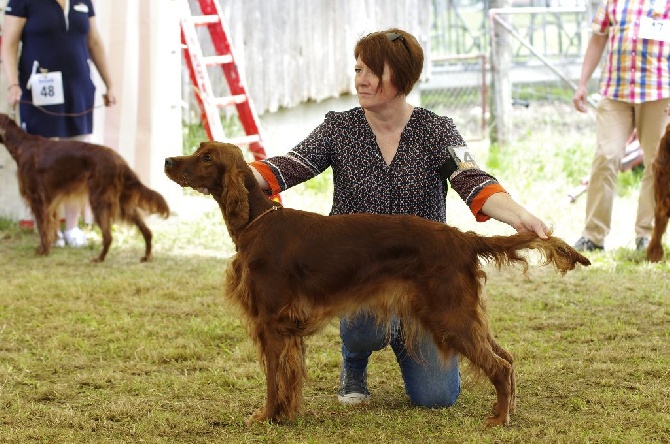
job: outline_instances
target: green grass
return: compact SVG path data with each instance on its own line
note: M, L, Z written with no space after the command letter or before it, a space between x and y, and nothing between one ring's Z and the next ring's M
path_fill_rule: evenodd
M244 419L264 402L264 381L253 346L222 294L223 272L233 248L218 210L207 197L193 196L188 199L196 210L180 207L181 215L165 220L148 219L155 235L154 262L139 264L144 247L136 230L117 226L108 259L100 265L88 262L100 248L97 228L88 232L93 244L86 249L55 249L48 258L33 257L36 235L2 219L0 225L0 443L416 443L670 443L670 267L667 262L651 265L622 242L603 253L591 253L592 267L579 268L562 277L549 268L533 265L526 277L518 270L498 270L486 265L488 310L496 339L514 355L517 379L517 409L508 428L484 429L481 423L491 407L495 393L487 381L474 378L463 364L463 391L455 406L445 409L426 409L410 406L393 353L388 349L374 354L369 367L372 402L360 408L341 407L335 397L340 361L337 321L308 340L308 379L302 414L294 424L243 426ZM576 240L583 218L583 201L567 204L565 191L588 170L588 161L580 170L574 157L590 157L586 148L565 140L537 139L531 136L502 151L476 147L479 162L489 167L518 200L555 225L556 232L570 242ZM327 213L330 183L326 176L319 182L285 193L285 203ZM509 234L512 229L494 221L476 225L454 193L449 193L449 223L486 233ZM640 184L633 180L628 193L620 197L614 224L625 225ZM633 236L628 225L611 236Z
M398 368L389 349L374 355L369 371L373 401L363 408L346 408L336 403L335 392L340 361L336 323L308 341L309 380L306 387L303 413L295 424L243 426L243 419L264 401L264 382L252 345L220 293L225 258L188 254L166 248L171 243L158 227L156 261L140 265L141 246L129 239L114 245L106 263L88 264L93 250L58 249L49 258L33 258L34 235L13 229L3 230L0 265L6 274L0 294L0 442L15 443L94 442L373 442L554 442L666 442L670 427L670 330L668 265L651 265L612 254L592 254L594 265L561 277L548 268L532 267L527 278L515 270L499 272L488 267L489 314L498 340L515 355L518 386L518 408L508 429L485 430L481 423L493 400L492 386L465 373L463 392L454 408L433 410L412 407L404 394Z

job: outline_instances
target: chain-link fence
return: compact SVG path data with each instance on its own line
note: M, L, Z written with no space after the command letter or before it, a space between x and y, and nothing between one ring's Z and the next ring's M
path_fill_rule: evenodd
M529 128L529 119L540 119L533 127L559 125L566 112L572 112L571 103L575 83L579 77L583 55L585 49L592 10L588 0L566 0L513 2L514 8L491 9L489 0L433 0L433 22L430 51L432 66L429 80L421 85L422 106L453 118L459 130L466 140L476 140L488 137L497 124L495 113L489 112L496 103L492 86L492 67L504 63L490 58L500 50L496 45L505 45L509 55L506 65L509 82L496 87L509 89L510 106L496 111L505 113L501 118L507 119L511 133L510 139L521 137ZM598 70L591 84L595 92Z
M461 135L467 140L479 140L486 137L488 99L487 94L487 83L486 56L480 55L432 58L433 67L430 80L421 85L421 105L441 115L449 116L454 120Z

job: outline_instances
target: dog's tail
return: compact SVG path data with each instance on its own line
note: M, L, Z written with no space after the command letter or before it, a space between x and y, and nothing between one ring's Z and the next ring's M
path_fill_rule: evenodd
M170 211L168 204L162 195L156 191L147 187L140 183L138 197L139 195L138 206L148 213L157 214L165 218L169 217Z
M165 218L169 217L170 211L168 204L162 195L156 191L144 185L135 174L135 173L130 170L126 172L125 184L126 182L125 190L133 195L132 199L135 201L135 205L150 214L157 214Z
M560 238L551 236L547 239L541 239L533 232L526 232L508 236L475 237L475 251L479 257L492 261L499 267L514 264L521 264L526 272L528 265L527 259L520 255L520 251L528 249L538 251L544 259L543 265L553 264L562 275L568 271L574 269L577 263L587 266L591 264L589 260Z

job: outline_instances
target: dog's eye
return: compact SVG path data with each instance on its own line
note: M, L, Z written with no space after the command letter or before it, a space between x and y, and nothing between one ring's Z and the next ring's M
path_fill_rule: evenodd
M203 155L203 160L206 162L211 162L212 160L212 159L211 155L206 153L206 154Z

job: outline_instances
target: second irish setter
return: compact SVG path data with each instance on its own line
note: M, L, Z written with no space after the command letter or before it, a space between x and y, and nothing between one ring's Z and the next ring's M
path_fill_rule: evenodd
M103 262L112 243L111 224L116 220L134 223L145 239L145 253L141 261L149 261L152 257L152 233L143 220L142 211L168 217L170 212L168 205L162 195L142 184L138 177L119 154L110 148L80 141L56 140L26 133L7 115L0 113L0 143L4 144L17 164L17 173L20 193L31 209L40 238L40 244L36 251L36 255L48 255L59 228L58 211L61 203L70 199L82 200L88 198L95 221L101 231L103 243L101 253L92 261Z
M654 177L654 191L655 203L654 226L651 239L647 249L647 257L650 262L660 262L663 258L664 252L662 244L662 239L667 227L670 216L670 123L666 127L666 131L660 142L657 155L652 165Z
M479 260L491 260L499 266L514 264L529 265L519 250L536 249L563 274L578 264L589 265L589 260L557 237L542 241L533 233L486 237L411 215L352 214L328 216L283 207L266 196L255 179L239 148L230 144L204 141L194 155L166 158L165 171L169 178L182 186L208 190L219 205L228 230L238 251L228 263L225 286L226 297L242 309L249 332L258 348L259 356L266 378L267 397L264 406L253 413L247 422L293 420L299 410L306 373L304 338L317 332L335 316L345 316L363 309L374 313L382 321L396 315L402 319L408 344L412 344L418 335L427 334L432 337L445 359L456 353L465 357L486 375L494 386L497 396L492 415L485 421L489 425L507 425L515 405L515 382L511 355L495 342L488 325L482 283L485 277Z

